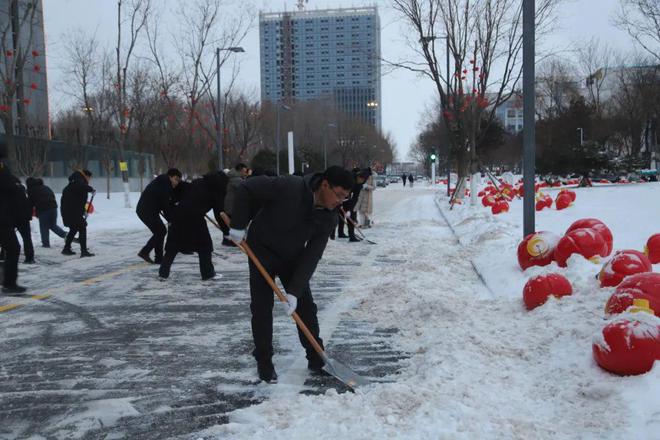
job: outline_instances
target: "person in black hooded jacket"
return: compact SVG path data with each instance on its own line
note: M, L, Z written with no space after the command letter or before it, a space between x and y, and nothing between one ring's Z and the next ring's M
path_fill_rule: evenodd
M182 175L178 169L172 168L165 174L159 175L148 184L141 195L136 208L136 212L141 221L147 226L152 233L152 236L142 249L139 251L138 256L148 262L154 264L161 264L163 255L163 245L167 231L160 218L161 213L167 222L170 222L171 199L175 188L179 185ZM152 248L154 251L154 260L151 259L150 254Z
M25 186L23 186L18 178L16 178L17 184L19 187L21 193L20 202L20 207L18 207L19 217L18 215L19 220L16 226L18 231L21 236L23 243L23 248L25 257L24 264L35 264L34 255L34 249L31 234L30 222L32 219L32 209L27 195Z
M165 248L165 252L159 270L159 279L164 280L169 277L171 265L179 252L189 253L194 252L198 253L199 263L202 280L209 280L217 277L212 261L213 244L206 221L205 216L212 209L217 222L220 221L220 214L223 210L228 181L227 175L220 171L209 173L185 186L184 190L180 194L180 201L171 211L169 231Z
M316 306L313 299L309 282L323 254L331 232L336 224L336 209L347 196L354 183L351 172L337 166L332 166L322 173L302 177L294 176L272 177L263 176L246 179L236 189L230 233L230 238L239 244L244 239L248 225L247 242L264 267L272 277L278 276L286 291L286 311L290 316L295 310L321 347L323 343L320 337ZM253 354L257 362L258 377L270 383L278 378L271 360L273 352L272 341L273 326L272 311L274 302L273 291L254 264L249 262L252 323L254 347ZM324 362L300 330L299 338L307 354L308 368L314 372L321 372Z
M49 187L44 184L42 179L29 177L26 181L28 198L32 207L34 209L39 220L40 232L43 248L50 248L50 242L49 231L52 231L61 238L65 238L67 233L57 224L57 209L58 207L54 193Z
M10 172L5 161L7 154L6 144L0 144L0 246L5 250L5 258L3 268L3 285L2 292L6 294L20 294L26 291L25 287L17 285L18 273L18 262L20 251L20 247L15 230L18 224L24 221L26 216L31 215L22 208L28 204L24 201L25 195L18 179Z
M86 231L87 223L86 219L87 213L85 208L88 193L95 193L95 189L88 184L92 174L89 170L75 171L69 178L69 184L63 189L61 200L61 213L64 225L70 228L66 237L65 244L62 254L67 255L74 255L75 253L71 248L71 244L76 234L78 234L81 250L80 258L95 256L87 249L87 235Z

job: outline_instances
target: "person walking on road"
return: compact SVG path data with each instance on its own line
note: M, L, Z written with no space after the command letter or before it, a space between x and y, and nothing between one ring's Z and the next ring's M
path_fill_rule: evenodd
M33 207L39 220L40 233L43 248L50 248L50 242L49 231L52 231L61 238L65 238L67 233L57 223L58 214L57 209L58 207L54 193L49 187L44 184L42 179L30 177L26 181L28 198L32 209Z
M207 174L185 186L185 190L180 194L181 200L172 210L171 223L165 247L165 252L159 270L159 279L163 281L169 278L171 265L178 253L190 253L194 252L198 254L201 277L203 281L210 280L217 277L212 261L213 243L208 228L205 216L209 211L213 210L216 221L221 221L220 213L222 212L225 195L227 190L228 178L223 172L219 171Z
M7 161L7 146L3 142L0 146L0 245L4 251L3 280L2 293L10 295L19 295L25 292L26 288L17 284L18 274L18 263L20 251L20 246L16 234L16 227L23 216L31 214L19 212L19 208L24 205L22 199L25 195L19 186L21 182L9 171Z
M160 219L161 214L169 224L171 216L171 200L174 190L181 182L182 174L178 169L172 168L165 174L160 175L153 179L145 188L141 195L136 208L136 212L141 221L147 226L152 233L152 236L137 255L148 263L155 264L161 264L163 256L163 247L167 231L165 226ZM150 254L153 249L155 255L152 261Z
M310 287L310 280L323 254L331 232L336 225L336 209L348 195L354 183L352 173L338 166L332 166L323 172L303 177L293 176L271 177L263 176L247 179L236 189L231 222L230 236L237 244L245 240L271 277L278 276L284 287L288 303L283 303L289 316L295 311L322 347L316 308ZM272 362L273 350L272 340L273 326L272 310L274 302L273 291L251 260L249 264L252 326L254 345L253 355L256 359L258 376L263 381L272 382L278 379ZM299 329L300 341L306 351L309 369L315 373L321 373L324 362Z
M401 176L402 181L403 185L404 188L406 185L407 180L407 176L404 172Z
M412 174L409 174L408 179L410 184L410 188L413 188L414 178Z
M69 178L69 183L64 189L62 193L60 209L64 225L69 228L62 254L67 255L75 255L75 252L71 249L71 245L77 233L81 250L80 258L95 256L87 249L87 222L86 218L87 214L86 207L88 193L95 193L94 188L89 185L92 175L89 170L75 171Z
M375 191L376 187L374 183L374 173L370 168L366 168L363 173L367 176L358 197L355 209L362 218L362 228L371 228L371 216L373 212L373 191Z
M19 188L21 195L19 199L21 205L16 207L19 214L19 220L16 226L22 240L25 259L24 264L35 264L34 255L34 249L32 240L30 223L32 219L32 209L27 194L25 186L24 187L17 178L17 184Z
M362 241L355 236L355 224L357 224L357 219L356 204L367 176L365 172L358 168L353 170L354 184L351 191L350 198L342 203L342 207L344 211L345 217L343 217L341 212L340 214L338 226L338 238L347 237L344 233L344 222L347 225L348 231L349 242L357 242Z

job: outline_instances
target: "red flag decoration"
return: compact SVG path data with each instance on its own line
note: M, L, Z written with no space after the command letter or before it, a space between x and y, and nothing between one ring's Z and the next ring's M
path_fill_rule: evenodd
M23 102L25 105L29 105L31 102L31 100L29 98L25 98L24 100L23 98Z
M30 86L31 89L36 90L38 87L36 83L31 83Z
M33 50L32 53L33 57L36 57L40 55L39 51L35 50Z
M7 50L6 52L6 56L8 57L12 57L13 55L13 51L11 50Z
M40 72L41 69L40 65L35 64L33 68L34 71L36 72Z

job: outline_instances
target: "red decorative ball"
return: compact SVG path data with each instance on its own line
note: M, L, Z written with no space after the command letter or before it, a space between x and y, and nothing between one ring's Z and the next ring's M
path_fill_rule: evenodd
M601 234L590 228L581 228L570 231L563 237L559 241L555 250L554 257L560 267L566 267L568 258L574 254L579 254L591 261L596 263L600 263L600 257L607 257L607 246Z
M649 259L652 264L660 264L660 234L653 234L648 240L646 244L644 249L644 253L648 256Z
M547 266L553 261L554 251L559 239L557 235L551 232L544 231L540 231L528 235L522 240L518 246L517 253L519 265L523 271L532 266Z
M496 202L495 203L495 204L491 206L491 210L494 215L509 211L509 204L504 200L500 200Z
M545 207L546 209L546 204L544 200L538 200L536 203L535 207L536 211L542 211Z
M652 272L652 265L648 258L641 252L634 250L621 250L614 253L613 257L608 260L603 266L599 274L600 287L613 287L619 285L623 280L627 276L639 273Z
M484 207L489 207L493 206L496 202L495 198L491 195L489 195L482 198L482 203Z
M607 252L605 256L610 255L612 251L613 247L613 236L609 228L601 221L597 219L593 218L586 218L575 221L567 230L567 235L570 231L581 228L590 228L595 230L601 234L607 245Z
M541 275L530 278L525 285L523 291L523 300L527 309L531 310L545 303L550 296L560 297L572 294L572 287L570 283L564 276L554 273Z
M570 206L570 205L572 201L571 197L567 194L565 193L559 193L556 198L555 201L555 205L557 210L562 210Z
M571 202L574 202L576 199L576 194L574 191L566 189L561 189L563 190L560 190L559 194L568 194L571 199Z
M632 307L644 310L660 318L660 273L646 272L627 276L618 286L615 292L609 299L605 307L606 314L617 314L622 313Z
M612 373L623 376L643 374L651 370L655 361L660 359L660 321L641 312L638 320L620 319L605 326L602 331L602 337L595 340L592 346L593 357L600 367Z

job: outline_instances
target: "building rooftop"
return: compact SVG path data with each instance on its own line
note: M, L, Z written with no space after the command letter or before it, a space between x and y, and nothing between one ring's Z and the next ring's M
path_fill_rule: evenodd
M279 12L259 12L259 18L260 22L273 21L281 21L285 15L295 19L318 18L323 18L335 16L345 17L346 16L364 16L377 14L378 9L377 6L368 6L366 7L329 9L317 10L291 11Z

